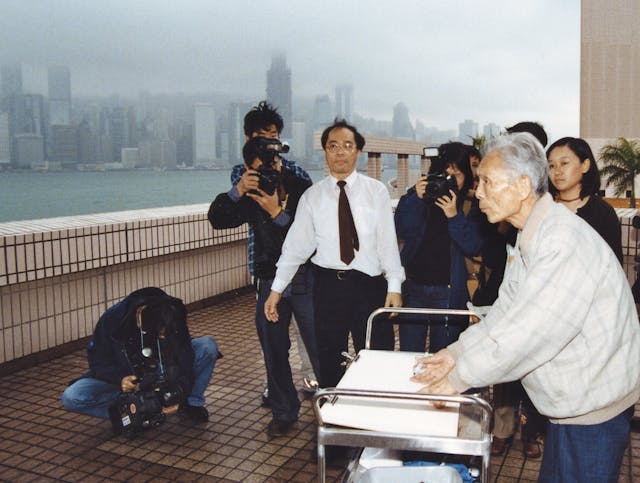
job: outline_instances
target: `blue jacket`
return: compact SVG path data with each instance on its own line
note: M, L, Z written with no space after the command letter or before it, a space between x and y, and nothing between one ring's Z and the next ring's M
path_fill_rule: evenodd
M139 306L152 304L160 300L166 301L175 306L181 318L176 333L166 337L166 346L162 348L163 357L168 357L165 361L169 381L180 386L185 397L191 393L195 378L194 371L194 353L189 332L186 323L186 309L181 300L170 296L159 288L147 287L133 292L119 302L109 308L99 319L89 342L88 351L89 372L82 376L99 379L119 386L123 377L130 375L137 375L132 359L140 349L140 334L136 321L136 311Z
M451 241L451 263L450 267L451 281L451 299L450 308L465 308L470 297L467 286L468 272L464 256L471 257L479 254L483 246L485 238L482 231L483 221L480 211L474 199L468 214L464 215L460 208L454 217L448 219L448 230ZM397 236L403 243L401 254L402 265L406 267L412 263L422 243L424 236L428 234L427 211L427 204L412 191L402 196L399 201L395 214L395 221Z

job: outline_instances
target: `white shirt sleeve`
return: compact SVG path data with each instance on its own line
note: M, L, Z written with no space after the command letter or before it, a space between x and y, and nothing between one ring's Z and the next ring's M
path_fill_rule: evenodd
M378 238L377 242L378 254L383 272L387 281L387 291L401 293L401 285L405 278L405 271L401 264L391 202L391 200L388 192L385 187L377 198L379 201L378 211L380 218L380 226L377 234Z
M281 255L276 265L277 269L276 274L271 289L281 294L290 283L301 264L305 263L316 249L316 241L315 228L311 209L308 200L307 191L302 196L299 201L294 220L283 243Z

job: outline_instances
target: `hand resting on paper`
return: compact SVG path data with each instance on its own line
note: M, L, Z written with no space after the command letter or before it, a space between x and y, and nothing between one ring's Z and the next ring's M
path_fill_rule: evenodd
M449 382L447 376L455 366L455 360L451 353L446 349L442 349L438 353L426 357L418 358L417 362L422 365L422 371L411 378L411 381L425 384L425 386L420 392L440 394L452 394L456 392ZM446 390L449 392L440 392Z
M446 348L435 354L425 357L417 358L416 366L414 369L414 375L410 381L426 384L418 392L427 394L446 395L456 395L458 393L448 380L448 375L455 365L455 361L452 355ZM435 402L434 405L437 409L441 409L446 406L446 402Z

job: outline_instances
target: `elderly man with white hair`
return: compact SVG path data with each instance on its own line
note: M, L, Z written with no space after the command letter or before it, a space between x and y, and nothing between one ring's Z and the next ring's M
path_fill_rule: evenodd
M628 281L616 257L604 240L585 222L563 206L555 203L547 192L547 161L542 146L528 133L497 137L488 143L485 155L479 167L479 185L476 193L481 209L492 223L506 220L519 230L515 247L509 251L505 273L498 298L484 319L464 332L456 342L434 355L421 360L426 371L412 379L425 384L424 392L446 394L461 392L468 389L520 379L535 406L549 421L539 482L597 482L616 481L628 439L634 403L640 398L640 327Z

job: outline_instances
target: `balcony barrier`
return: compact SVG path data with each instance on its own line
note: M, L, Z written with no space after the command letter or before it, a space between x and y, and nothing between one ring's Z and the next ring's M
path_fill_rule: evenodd
M7 363L81 341L91 334L96 322L105 309L132 291L145 286L157 286L180 298L187 304L202 303L206 300L250 285L247 258L247 226L225 230L212 230L206 216L207 204L131 211L0 224L0 373L7 370ZM631 284L635 279L634 261L638 253L638 232L630 223L637 210L616 209L621 222L625 270ZM369 175L381 176L376 167L379 157L371 156L374 164ZM402 158L405 154L398 154L399 172Z
M247 227L213 231L206 217L208 205L200 204L177 207L131 211L0 224L0 364L80 340L91 334L96 322L105 309L132 291L147 286L158 286L189 305L251 284L247 264Z

